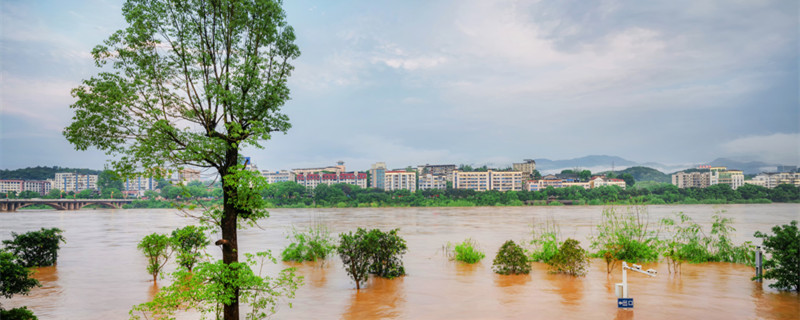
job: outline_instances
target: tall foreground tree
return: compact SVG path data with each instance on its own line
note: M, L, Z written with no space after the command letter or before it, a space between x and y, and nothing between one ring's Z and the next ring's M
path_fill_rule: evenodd
M290 127L288 117L279 111L289 97L288 79L293 69L291 61L300 56L293 29L286 23L280 0L128 0L121 10L129 26L114 33L92 51L96 64L104 70L71 91L75 98L73 123L64 130L64 135L79 151L94 147L113 155L112 167L125 178L140 170L144 175L157 176L164 174L164 168L198 167L216 169L223 181L224 200L222 208L211 210L204 217L220 226L222 238L216 243L222 247L223 264L230 265L238 262L237 225L243 220L254 220L267 216L260 196L251 189L259 177L244 172L239 164L240 150L247 146L261 147L260 142L268 140L274 132L286 132ZM224 319L238 319L239 289L232 287L235 297L224 305Z

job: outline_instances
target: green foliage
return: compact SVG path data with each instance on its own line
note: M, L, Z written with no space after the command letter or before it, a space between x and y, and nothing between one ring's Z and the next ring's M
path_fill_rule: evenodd
M315 261L318 259L326 259L336 248L334 241L327 226L320 222L316 222L304 232L293 228L291 234L288 238L292 241L290 245L282 251L281 255L283 261L294 261L298 262L309 261Z
M55 265L57 262L59 248L61 243L66 243L61 230L57 228L52 228L48 229L42 228L38 231L31 231L23 234L11 233L13 240L2 240L6 250L18 257L23 266L28 267L38 267Z
M597 250L594 256L602 258L607 262L607 273L611 273L616 266L618 261L623 260L630 262L648 262L657 260L659 255L658 250L659 241L654 230L649 229L649 215L645 206L629 206L623 213L612 206L603 210L602 220L591 237L591 248Z
M170 239L170 245L177 254L176 259L179 266L186 268L190 273L202 256L201 251L211 243L205 235L205 228L191 225L172 231Z
M297 276L295 268L283 269L275 279L262 274L266 262L276 263L277 261L267 252L260 252L255 255L245 253L246 263L201 262L192 273L182 269L172 274L175 281L169 286L161 289L153 301L135 306L130 312L132 319L148 318L173 318L178 310L198 310L202 319L220 319L223 311L222 306L229 304L235 299L253 308L246 315L245 319L264 319L275 313L281 300L294 298L297 289L303 282L303 276ZM256 267L260 270L257 275L252 269Z
M549 219L544 224L540 224L537 226L531 226L531 232L532 240L530 241L528 250L527 250L530 261L533 261L549 263L558 253L560 241L560 230L554 219Z
M777 280L770 287L783 290L800 292L800 233L797 220L794 220L787 224L780 226L774 226L772 229L773 234L767 234L757 231L754 236L762 239L767 254L772 255L764 261L764 278Z
M123 179L115 172L111 170L103 170L98 176L97 185L98 189L102 192L107 189L112 188L118 190L124 189Z
M531 267L525 254L522 248L511 240L507 240L500 248L493 262L493 268L494 272L504 275L515 274L526 274L530 273Z
M588 259L587 252L580 245L579 241L569 238L560 245L556 255L552 259L548 261L554 271L560 273L564 273L575 276L585 275L588 264Z
M27 295L32 287L39 285L39 281L30 277L32 271L25 266L24 261L22 261L12 253L0 249L0 295L5 298L11 298L13 295L18 294Z
M38 319L31 310L27 309L24 305L23 307L15 308L9 310L5 310L0 307L0 319L9 320L34 320Z
M406 241L397 234L398 229L394 229L387 232L383 232L378 229L373 229L367 234L366 239L371 252L371 263L369 272L378 276L391 279L400 276L405 275L405 271L402 260L402 255L406 254L407 248Z
M446 251L452 260L460 261L471 264L476 263L483 259L485 255L479 248L478 244L474 239L468 238L462 242L458 243L453 247L449 242L446 247Z
M405 274L401 256L407 252L406 241L397 235L398 229L394 229L384 233L378 229L368 231L359 227L355 233L350 232L340 234L340 243L337 250L348 274L356 283L358 289L367 279L370 273L377 276L391 279Z
M147 271L153 275L153 281L156 282L158 275L168 261L171 254L170 249L170 240L167 235L152 233L152 234L145 236L139 243L137 247L148 259Z
M346 271L351 278L356 282L357 290L360 289L361 284L366 282L368 276L371 263L371 249L366 239L367 234L366 230L360 228L354 233L352 232L340 234L340 240L337 251L344 265Z
M32 287L40 286L39 281L30 277L32 271L26 267L20 259L12 253L0 250L0 296L4 298L10 298L16 294L27 295ZM5 310L0 306L0 319L36 319L32 312L25 307L17 308Z

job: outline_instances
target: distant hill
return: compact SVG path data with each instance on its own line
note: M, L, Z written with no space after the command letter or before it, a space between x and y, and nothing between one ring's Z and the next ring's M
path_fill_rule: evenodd
M36 167L30 167L21 169L7 170L9 169L0 170L0 179L6 180L7 179L30 180L45 180L54 178L56 173L61 172L76 172L79 174L100 174L100 170L85 169L68 168L55 166L51 167L46 167L38 166Z
M623 170L615 170L615 174L619 176L624 173L631 174L637 182L642 181L650 181L666 183L671 183L671 176L660 171L656 169L651 168L642 166L633 166L635 167L630 167ZM602 172L592 173L598 175L603 175L609 172L607 170Z
M560 172L565 169L572 169L577 168L589 170L593 172L610 171L612 168L612 163L615 171L619 171L631 167L646 167L653 168L658 171L665 172L677 171L683 169L691 167L691 165L666 165L653 162L639 163L615 156L599 155L592 155L579 158L563 160L535 159L537 170L545 174Z

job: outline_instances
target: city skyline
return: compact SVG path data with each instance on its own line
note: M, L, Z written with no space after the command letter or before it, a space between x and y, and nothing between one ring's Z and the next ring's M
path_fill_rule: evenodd
M371 3L332 4L295 0L284 5L302 53L290 82L291 98L283 108L293 126L286 135L276 135L263 150L244 150L263 169L287 169L330 164L339 159L360 171L381 160L393 166L446 163L502 166L528 158L569 159L591 154L607 154L637 161L670 164L699 164L721 157L795 165L800 163L800 130L798 108L798 5L794 0L757 3L701 2L636 3L602 2L587 4L499 1ZM6 1L2 3L0 143L0 167L13 169L37 165L102 168L107 156L98 151L76 152L60 133L72 118L70 90L97 72L90 57L91 48L125 25L120 14L121 1L94 1L79 3Z

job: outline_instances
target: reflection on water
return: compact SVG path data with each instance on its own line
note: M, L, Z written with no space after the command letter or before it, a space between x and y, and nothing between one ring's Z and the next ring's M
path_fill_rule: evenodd
M388 229L399 228L409 247L404 259L407 276L392 280L371 278L362 290L356 290L336 255L324 263L280 263L266 267L268 273L275 275L281 268L297 267L297 274L306 277L291 308L281 306L275 319L364 319L377 318L400 319L597 319L798 319L800 300L797 294L783 293L751 281L753 269L747 266L722 263L684 264L680 275L669 274L666 264L650 264L643 267L657 269L657 278L628 273L630 296L635 299L635 310L617 310L613 284L622 281L620 268L607 275L605 261L593 259L584 278L549 273L546 265L533 262L531 275L503 276L493 274L491 264L496 251L507 240L524 241L529 238L531 221L557 220L565 234L580 241L586 248L588 235L601 218L601 207L566 207L319 209L271 209L271 217L259 223L263 228L244 229L239 233L240 252L280 251L287 245L286 232L293 225L302 229L321 219L335 233L354 230L358 227ZM58 267L39 268L35 276L44 286L32 290L30 296L16 296L10 300L0 300L4 307L28 306L42 319L127 319L130 306L151 300L157 290L146 270L146 260L136 249L137 241L152 232L165 233L194 222L169 210L113 210L99 209L73 212L32 210L14 213L0 213L0 240L10 238L11 230L19 233L41 228L57 227L64 230L67 241L60 250ZM755 230L768 231L773 226L798 218L799 204L721 205L734 220L736 242L757 240L752 237ZM446 243L470 237L478 241L487 257L476 265L448 261L440 250ZM716 207L698 204L694 206L650 206L651 222L681 210L708 229ZM220 249L211 246L207 251L218 258ZM168 280L159 280L159 286L169 285ZM182 317L193 320L196 315Z

